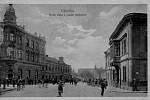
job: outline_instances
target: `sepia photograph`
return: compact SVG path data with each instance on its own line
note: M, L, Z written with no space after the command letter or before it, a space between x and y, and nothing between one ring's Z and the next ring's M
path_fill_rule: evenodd
M21 4L9 3L7 4L0 4L0 98L9 97L54 97L58 98L67 97L97 97L101 98L106 97L148 97L148 64L147 60L148 54L148 38L147 34L148 28L148 21L147 4Z

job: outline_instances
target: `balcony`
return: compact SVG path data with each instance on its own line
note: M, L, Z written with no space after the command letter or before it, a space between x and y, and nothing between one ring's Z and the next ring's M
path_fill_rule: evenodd
M113 62L118 63L120 62L120 57L116 56L114 57L113 58Z
M116 66L117 65L118 66L120 62L120 57L116 56L112 58L110 62L111 67L112 66Z

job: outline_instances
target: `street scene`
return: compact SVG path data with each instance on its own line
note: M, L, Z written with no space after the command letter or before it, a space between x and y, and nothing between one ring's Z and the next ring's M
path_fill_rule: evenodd
M148 53L147 21L147 4L71 4L0 4L0 97L147 97L148 91L148 70L147 57Z
M5 92L3 92L1 93L1 97L57 97L59 96L57 92L57 85L48 84L48 88L42 87L40 89L38 85L28 85L24 88L19 91L18 91L10 86L9 90L10 89L14 89L13 90ZM96 87L92 86L89 86L85 83L80 82L76 85L70 85L69 83L65 84L64 89L64 91L62 95L64 97L101 97L101 91L100 87L94 86ZM104 97L124 97L128 96L135 97L146 97L147 95L147 93L142 91L143 92L137 92L129 91L117 88L107 87L108 89L105 90Z

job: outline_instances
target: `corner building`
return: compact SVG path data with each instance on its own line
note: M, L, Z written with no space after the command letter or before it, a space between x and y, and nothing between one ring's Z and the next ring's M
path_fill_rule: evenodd
M5 11L3 22L0 23L0 27L2 28L3 32L3 42L0 46L0 79L8 78L9 79L15 79L19 78L27 80L25 81L31 80L35 81L42 78L41 75L42 66L44 66L45 58L45 45L46 42L45 39L46 38L39 35L38 37L36 32L34 35L29 33L26 31L25 30L24 26L21 26L17 25L15 11L12 4L8 4L10 5L6 8L6 13Z
M106 63L107 70L108 68L107 75L108 80L111 84L111 85L125 89L133 90L132 89L132 82L134 78L137 80L137 84L138 90L147 90L147 14L143 13L130 13L126 15L125 15L119 23L115 30L111 35L109 39L109 42L110 48L105 52L106 60L107 65Z

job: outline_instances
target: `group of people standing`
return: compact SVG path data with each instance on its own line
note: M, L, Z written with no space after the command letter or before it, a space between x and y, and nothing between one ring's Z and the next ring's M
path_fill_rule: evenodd
M11 83L14 89L17 85L17 91L20 91L21 87L23 89L25 86L25 80L23 79L2 79L4 80L0 80L0 88L3 83L3 89L6 89L6 85L8 88Z
M72 80L71 78L69 82L71 83L69 84L76 85L77 85L78 81L79 80L72 78Z

